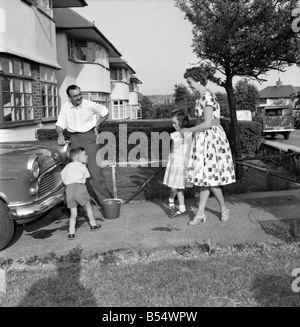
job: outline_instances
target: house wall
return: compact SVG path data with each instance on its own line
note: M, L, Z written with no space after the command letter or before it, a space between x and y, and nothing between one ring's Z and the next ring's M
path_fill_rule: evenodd
M130 92L129 95L129 105L138 105L138 93L136 92Z
M129 100L129 85L126 83L122 82L112 81L111 84L111 100Z
M54 67L58 67L56 56L55 24L53 20L40 11L35 6L31 6L19 0L2 0L0 4L2 23L1 21L0 44L0 52L9 53L47 65Z
M266 99L266 103L260 103L260 106L264 106L279 105L292 105L292 102L290 98L274 98L270 99Z
M42 115L42 100L40 78L40 65L49 66L55 70L60 68L57 61L56 52L55 24L52 18L42 12L33 5L29 5L19 0L1 0L0 5L0 52L2 52L8 57L16 58L15 56L19 57L24 60L30 60L32 72L32 97L35 123L21 125L2 128L0 130L0 139L2 142L15 141L27 141L36 139L36 130L44 125L41 123Z
M79 86L83 92L98 92L111 93L110 75L110 71L108 69L97 63L76 62L68 58L68 51L67 34L58 32L56 40L57 40L57 52L58 62L62 69L62 70L58 72L58 87L59 91L60 105L64 104L68 98L66 92L67 87L72 84L75 84Z

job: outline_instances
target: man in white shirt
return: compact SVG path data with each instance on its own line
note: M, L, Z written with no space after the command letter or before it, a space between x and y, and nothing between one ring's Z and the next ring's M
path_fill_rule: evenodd
M104 106L95 102L83 99L80 88L76 85L71 85L66 89L69 99L61 108L56 124L56 129L58 136L57 142L61 145L65 145L65 139L63 134L63 130L66 129L71 133L70 139L71 143L71 149L80 147L84 147L89 158L87 166L91 176L89 182L97 198L99 206L103 204L103 200L111 197L106 184L102 168L96 163L96 156L99 149L98 145L96 143L96 137L98 134L98 126L105 121L109 114L108 109Z

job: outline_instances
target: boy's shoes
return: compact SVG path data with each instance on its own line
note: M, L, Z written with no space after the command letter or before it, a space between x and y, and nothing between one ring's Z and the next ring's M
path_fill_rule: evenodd
M169 208L169 212L168 216L172 216L175 215L175 214L177 210L175 206L170 206Z
M98 229L102 227L100 226L102 225L98 224L94 226L90 226L90 230L93 231L97 230Z
M68 234L68 236L67 236L69 240L74 240L75 238L75 234Z

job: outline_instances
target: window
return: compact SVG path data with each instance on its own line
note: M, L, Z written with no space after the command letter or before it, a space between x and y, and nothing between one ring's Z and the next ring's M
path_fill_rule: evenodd
M52 18L53 18L52 0L37 0L36 3L37 3L37 7L42 11Z
M267 99L265 98L260 98L260 104L266 104L267 103Z
M119 100L117 101L113 101L113 119L125 119L126 117L126 106L128 102L129 101Z
M3 103L3 108L0 108L1 125L6 124L25 122L34 119L33 110L33 102L32 79L31 77L32 73L30 64L19 60L4 57L0 57L0 68L3 72L0 76L2 88L0 91L1 102Z
M122 81L123 80L122 69L111 69L111 80L120 81Z
M40 69L41 88L42 98L42 117L45 118L54 118L58 116L58 102L57 79L57 75L55 70L51 69L41 66Z
M106 93L98 92L82 92L83 98L87 100L93 101L95 102L103 105L109 109L110 107L110 94Z
M94 62L99 60L100 56L100 51L99 47L96 43L92 42L86 42L85 40L75 39L68 37L68 57L71 59L81 61Z

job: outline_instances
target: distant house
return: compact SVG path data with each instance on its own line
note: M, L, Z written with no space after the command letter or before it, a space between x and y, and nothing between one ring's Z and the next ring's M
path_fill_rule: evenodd
M59 7L86 6L86 2L82 0L1 0L0 5L0 137L1 141L8 141L31 140L35 139L35 133L40 124L56 121L58 113L58 94L57 75L61 67L57 60L57 52L55 32L55 23L53 19L53 8Z
M141 81L134 75L135 71L130 67L126 61L121 58L109 58L110 67L111 71L111 87L112 115L112 119L136 119L141 118L141 110L139 105L138 92L138 84L141 84Z
M294 107L294 101L292 101L291 97L297 93L299 90L300 92L300 87L295 87L291 85L282 85L282 83L279 78L275 86L269 86L263 89L259 92L260 100L260 106L271 105L293 105Z
M135 75L132 75L130 78L129 94L129 98L130 114L131 119L141 119L142 117L142 113L140 105L139 96L139 84L143 84L142 83Z

